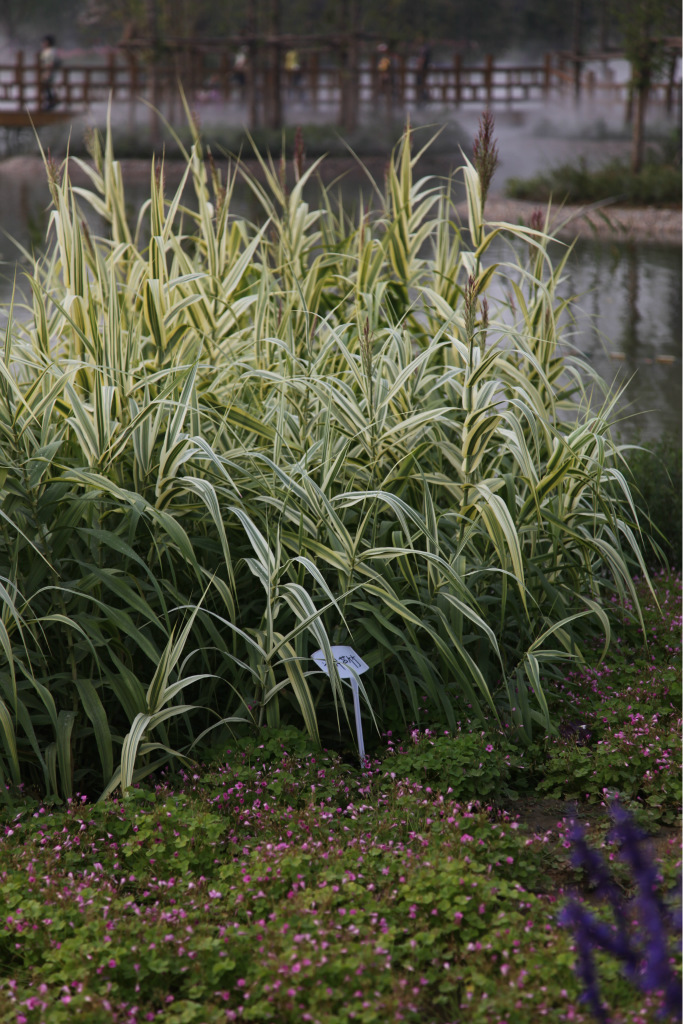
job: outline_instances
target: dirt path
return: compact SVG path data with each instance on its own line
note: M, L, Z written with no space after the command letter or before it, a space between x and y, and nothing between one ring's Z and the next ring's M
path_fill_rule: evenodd
M596 208L596 204L553 206L550 213L550 227L561 239L570 240L579 237L583 238L612 239L620 242L629 241L662 245L681 246L681 209L648 207L632 208L606 204ZM516 224L529 224L532 213L539 208L545 215L547 208L545 204L522 200L514 200L492 194L487 201L485 213L488 221L504 221ZM463 205L460 209L461 216L466 217L466 209Z

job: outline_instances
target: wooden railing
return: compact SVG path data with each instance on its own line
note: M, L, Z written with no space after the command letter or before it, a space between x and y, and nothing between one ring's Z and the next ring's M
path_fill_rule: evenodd
M137 62L131 65L122 64L115 51L111 51L104 61L81 63L64 62L55 72L55 88L61 104L70 108L87 107L92 103L104 100L110 95L115 99L134 98L139 94L142 84L136 74ZM27 61L22 51L18 51L13 65L0 65L0 108L36 110L42 106L41 70L38 59Z
M180 81L191 103L230 102L242 107L252 128L267 119L268 98L276 88L278 117L284 122L302 103L331 122L339 119L342 100L342 70L329 62L329 56L318 52L302 53L302 70L296 82L289 82L283 69L274 78L272 65L257 63L245 86L239 89L234 80L230 53L189 48L170 53L164 61L148 62L133 50L114 50L95 59L66 59L56 72L55 87L62 110L82 110L108 100L133 102L142 96L155 105L177 102ZM538 65L498 65L489 55L480 66L470 66L456 53L450 63L433 64L421 82L414 57L394 55L390 78L379 79L374 51L358 58L353 74L354 106L361 121L371 111L383 113L425 103L452 109L469 103L481 107L513 106L573 93L577 76L560 57L549 55ZM0 65L0 124L3 112L41 109L40 67L36 58L29 59L19 51L13 64ZM626 103L628 96L628 84L604 81L589 72L583 76L583 92L601 96L605 102ZM680 108L680 82L653 85L650 102L665 102L668 108Z

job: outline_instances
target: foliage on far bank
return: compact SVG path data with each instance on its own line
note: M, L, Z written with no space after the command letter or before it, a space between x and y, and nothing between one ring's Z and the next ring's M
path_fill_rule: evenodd
M580 159L578 163L567 163L529 178L511 178L506 185L506 194L512 198L542 202L567 203L585 203L611 200L622 205L637 206L680 205L682 181L680 155L678 161L666 162L653 156L645 162L639 173L634 174L625 161L613 160L596 169L589 169L584 159Z
M654 549L650 540L645 540L647 564L659 562L663 556L672 568L681 569L682 563L683 522L682 517L683 489L683 454L680 437L670 435L635 445L626 455L629 471L632 476L632 488L639 502L647 512L652 526L652 537L659 550Z
M449 183L414 176L419 157L407 132L370 207L349 214L325 191L313 206L307 197L315 164L304 171L302 146L297 144L292 169L263 160L264 185L231 162L225 179L196 139L177 192L166 196L162 164L152 167L149 201L132 213L111 141L91 140L93 163L78 162L91 186L71 187L67 169L48 164L53 203L48 254L34 263L21 316L9 318L0 370L1 581L0 764L4 779L62 797L124 790L172 757L189 759L233 729L302 724L315 744L350 741L350 696L334 670L328 680L310 659L316 649L350 641L369 663L363 695L367 731L433 722L451 729L464 713L527 742L556 728L546 690L598 631L609 639L612 611L628 602L639 615L631 572L643 571L637 514L609 424L614 395L592 409L587 394L605 387L588 365L562 348L568 303L558 291L565 259L552 262L543 228L486 223L478 174L468 161L460 171L468 194L468 223L459 224ZM231 208L232 186L243 173L264 213L254 224ZM494 263L488 251L493 239L508 241L509 261ZM90 209L105 226L98 237L81 211Z

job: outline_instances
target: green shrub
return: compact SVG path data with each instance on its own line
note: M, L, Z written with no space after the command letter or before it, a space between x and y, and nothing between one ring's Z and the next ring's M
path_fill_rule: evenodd
M414 744L402 746L382 761L382 768L394 775L409 778L426 783L440 791L451 793L456 800L484 802L517 795L510 785L512 777L517 775L522 757L519 747L486 732L459 732L454 735L432 735L428 730L423 734L414 733Z
M331 770L327 795L312 792L307 758L279 760L268 751L261 769L248 751L231 751L229 760L147 791L130 790L126 799L90 804L77 798L62 808L36 807L3 815L0 953L0 1022L9 1024L80 1019L99 1024L160 1018L172 1024L241 1020L340 1024L352 1018L372 1024L399 1018L412 1022L472 1020L481 1024L564 1018L587 1024L588 1016L581 1010L572 936L557 923L567 881L580 884L596 915L607 917L595 894L568 865L568 822L534 836L511 814L455 800L454 794L387 772ZM597 963L615 1024L656 1023L660 1000L645 1001L606 956ZM673 836L668 851L659 850L660 889L672 881L679 855ZM280 769L297 777L293 792L276 793L274 786Z
M551 752L543 767L543 777L538 785L538 790L555 798L602 803L617 796L625 807L643 805L647 818L674 824L680 817L681 789L680 759L675 755L680 746L680 729L667 732L664 725L661 730L663 734L647 748L642 740L638 742L638 729L626 723L617 734L590 746L581 746L567 742Z
M628 205L681 204L681 164L665 163L652 159L646 161L638 174L633 174L628 165L618 160L613 160L594 170L588 168L585 159L581 158L577 164L567 163L527 179L513 178L506 183L506 194L513 198L547 202L552 199L556 203L584 203L612 199Z
M651 564L661 563L662 555L671 568L680 569L682 565L682 553L681 548L683 531L682 512L683 479L682 474L683 453L680 439L672 436L642 443L642 446L633 448L624 455L632 477L632 489L639 503L650 518L652 540L646 538L645 551Z

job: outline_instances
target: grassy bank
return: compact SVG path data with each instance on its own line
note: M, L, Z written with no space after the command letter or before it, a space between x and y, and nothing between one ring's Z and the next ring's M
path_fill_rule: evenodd
M250 130L245 127L243 118L238 118L221 108L207 108L197 105L192 110L193 125L201 132L203 143L216 155L239 155L243 158L250 158L256 153L270 153L275 159L292 154L297 133L304 135L307 156L313 160L324 155L334 158L378 158L386 164L397 141L405 129L406 117L398 114L360 125L351 132L345 132L335 123L308 122L304 119L278 129L256 127ZM150 160L162 150L168 159L182 159L193 143L193 130L177 112L168 125L161 116L155 121L147 108L141 108L132 126L122 116L115 117L112 130L117 158ZM41 130L42 143L53 152L63 154L68 150L73 156L88 158L88 137L92 129L86 128L84 120L71 134L60 125ZM461 147L467 149L471 141L462 126L456 122L447 121L441 125L430 151L433 157L447 157L451 162Z
M680 808L680 576L656 578L658 607L641 587L650 646L632 620L624 619L612 657L599 670L569 676L553 697L561 706L559 737L521 750L502 734L483 738L477 726L463 719L452 734L387 735L364 772L329 751L314 751L301 731L265 729L257 741L233 742L219 759L175 776L165 773L121 799L95 805L77 794L63 807L33 799L3 814L1 833L0 1021L15 1024L69 1021L186 1024L233 1021L385 1022L512 1024L541 1020L586 1022L592 1019L581 997L575 936L557 920L571 889L604 923L614 924L613 911L584 871L571 866L571 815L583 821L592 847L601 849L627 909L629 936L643 957L631 982L614 956L597 953L601 993L613 1024L655 1024L663 998L647 984L650 919L637 924L637 882L610 836L606 805L616 794L655 839L640 851L655 866L663 929L680 900L680 845L677 824Z
M574 163L567 163L529 178L512 178L505 184L508 197L545 203L551 200L556 203L589 203L609 200L625 206L681 206L681 168L680 152L676 160L669 154L660 155L650 154L641 171L635 174L631 171L627 161L613 160L596 169L590 169L584 160Z
M648 512L652 525L652 536L656 541L660 554L656 556L650 541L646 542L646 556L650 562L663 555L670 567L680 569L683 563L681 546L683 536L682 507L683 481L682 477L683 455L680 436L666 435L653 442L638 445L628 455L628 462L633 481L633 488L643 506Z

